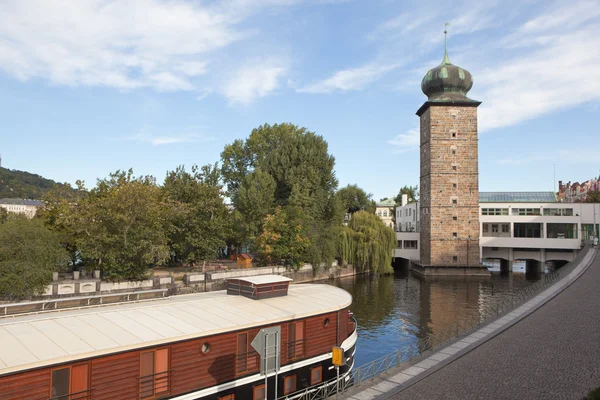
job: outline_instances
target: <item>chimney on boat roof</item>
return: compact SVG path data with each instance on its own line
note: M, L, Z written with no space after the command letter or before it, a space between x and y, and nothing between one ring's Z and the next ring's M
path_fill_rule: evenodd
M278 275L262 275L240 278L234 278L226 280L227 292L228 295L239 295L256 300L267 298L285 296L288 294L289 285L292 279Z

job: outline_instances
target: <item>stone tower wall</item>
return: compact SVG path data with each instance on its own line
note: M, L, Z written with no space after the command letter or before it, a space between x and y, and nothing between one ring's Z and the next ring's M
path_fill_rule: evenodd
M431 105L421 116L421 165L420 194L421 204L420 261L422 266L451 267L480 266L479 245L479 213L477 108L473 106L439 105Z

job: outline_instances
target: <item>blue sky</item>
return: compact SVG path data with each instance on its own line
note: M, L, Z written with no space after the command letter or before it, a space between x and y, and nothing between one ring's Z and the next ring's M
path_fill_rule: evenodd
M264 123L292 122L324 136L335 159L340 186L354 182L378 198L395 195L401 186L419 182L419 156L416 137L419 122L415 112L426 99L419 88L422 77L443 58L444 22L450 22L448 44L451 62L472 72L475 84L468 96L483 102L479 109L480 191L553 190L553 165L558 179L583 181L599 174L600 162L598 119L600 112L600 7L597 1L414 1L274 0L166 1L152 0L104 1L52 1L4 0L0 9L0 151L3 167L29 171L64 183L84 179L88 187L117 169L133 168L136 174L152 174L161 182L166 172L179 166L217 162L224 146Z

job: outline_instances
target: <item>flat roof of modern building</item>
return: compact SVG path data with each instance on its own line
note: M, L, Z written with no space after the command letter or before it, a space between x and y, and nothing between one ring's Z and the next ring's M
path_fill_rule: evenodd
M557 202L556 194L553 192L479 192L479 202L482 203L553 203Z
M167 298L131 303L109 305L0 318L0 375L28 369L36 368L178 341L198 338L332 312L349 307L352 301L351 295L344 290L327 284L304 284L290 286L288 296L255 300L240 296L227 295L226 291L174 296Z

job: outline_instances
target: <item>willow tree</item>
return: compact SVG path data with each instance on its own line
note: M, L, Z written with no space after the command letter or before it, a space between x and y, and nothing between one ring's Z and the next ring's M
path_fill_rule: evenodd
M360 272L370 271L382 274L392 273L392 253L395 247L396 241L395 232L384 224L378 216L364 211L359 211L353 214L347 226L341 230L339 245L339 255L342 265L346 265L351 264Z

